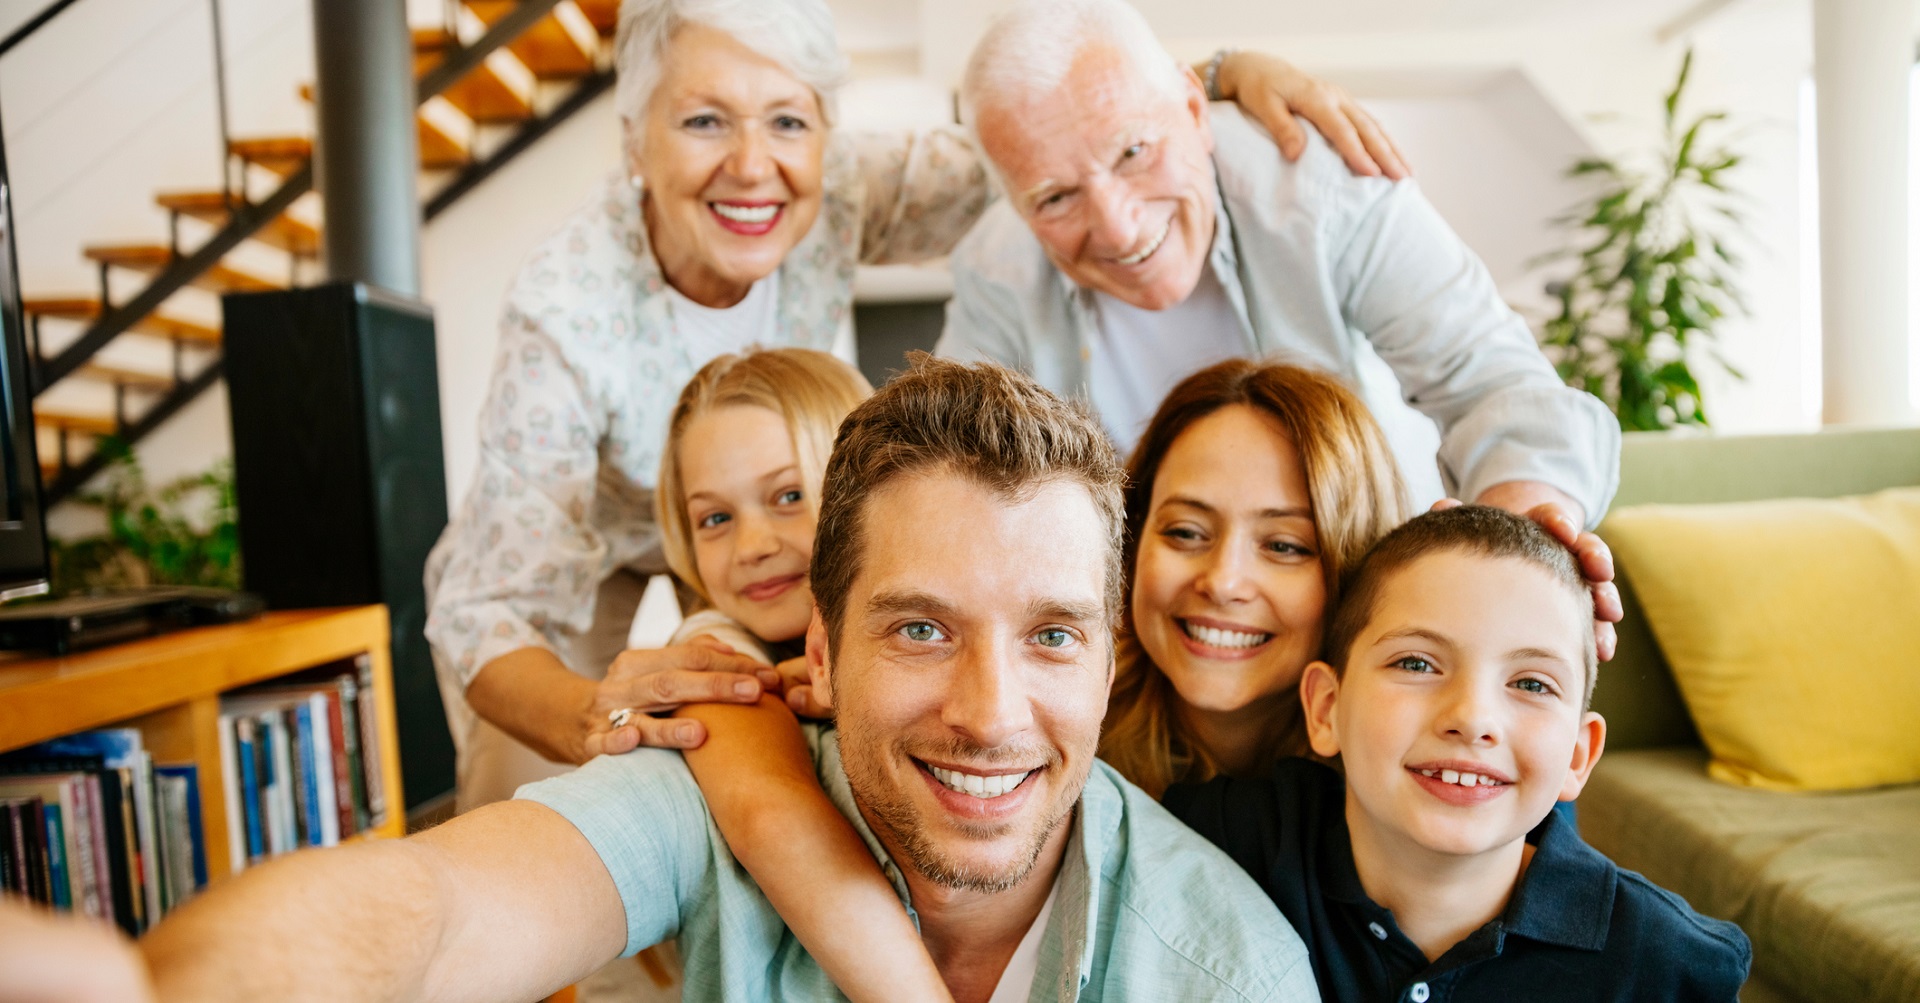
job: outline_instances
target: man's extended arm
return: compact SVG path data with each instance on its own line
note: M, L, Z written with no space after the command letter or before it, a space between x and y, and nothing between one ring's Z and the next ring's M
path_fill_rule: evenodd
M628 940L624 909L612 877L591 845L565 818L539 803L514 801L492 804L409 839L302 852L252 869L212 889L170 916L139 942L161 1001L518 1000L535 999L566 986L619 954Z

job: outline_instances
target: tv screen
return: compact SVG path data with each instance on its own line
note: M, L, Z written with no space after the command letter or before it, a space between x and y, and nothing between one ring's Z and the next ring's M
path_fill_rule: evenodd
M12 192L6 166L4 149L0 149L0 260L0 372L0 425L0 462L5 468L0 480L0 601L47 593L50 579L32 406L33 393L18 272L12 211Z

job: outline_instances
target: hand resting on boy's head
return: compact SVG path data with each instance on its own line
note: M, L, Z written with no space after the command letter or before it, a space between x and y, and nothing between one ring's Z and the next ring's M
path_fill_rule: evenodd
M1617 637L1614 625L1623 619L1624 611L1618 588L1614 582L1615 572L1610 548L1597 534L1583 530L1580 520L1559 504L1550 502L1531 506L1522 513L1572 551L1590 587L1594 608L1594 627L1597 656L1600 661L1610 661L1616 651ZM1457 499L1445 498L1435 503L1431 510L1436 511L1457 507L1465 503ZM1482 496L1481 503L1504 507L1497 498L1490 497L1502 486L1497 486Z
M754 703L763 691L780 689L779 674L719 641L702 635L683 644L657 649L630 649L619 654L595 692L585 744L587 757L625 753L641 746L682 749L698 748L706 739L705 726L696 721L657 717L690 702ZM612 727L608 714L626 707L641 712L621 727Z

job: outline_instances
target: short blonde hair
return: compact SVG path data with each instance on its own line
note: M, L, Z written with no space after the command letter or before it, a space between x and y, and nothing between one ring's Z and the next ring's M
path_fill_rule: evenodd
M1337 604L1344 575L1376 541L1408 519L1412 509L1385 436L1359 396L1330 374L1290 365L1234 358L1188 376L1170 392L1150 422L1128 465L1126 577L1130 600L1139 549L1159 469L1178 438L1197 421L1227 406L1246 405L1277 424L1294 444L1304 468L1330 614ZM1217 761L1175 712L1179 695L1164 672L1146 655L1129 621L1117 644L1117 672L1101 739L1100 755L1122 775L1157 798L1173 782L1208 779L1218 772ZM1296 715L1273 722L1267 751L1272 758L1305 750Z
M740 405L759 406L780 415L786 424L803 481L805 502L817 517L822 477L836 433L847 415L873 392L870 384L855 368L829 353L798 348L773 348L718 356L701 368L682 391L672 413L662 457L655 506L667 565L685 584L709 603L713 599L700 575L694 558L692 530L679 465L682 435L694 418L720 407Z

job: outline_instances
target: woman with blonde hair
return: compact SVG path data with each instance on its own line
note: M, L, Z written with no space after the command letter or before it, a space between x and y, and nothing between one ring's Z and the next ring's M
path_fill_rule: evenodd
M1128 465L1127 618L1116 648L1117 669L1099 754L1130 780L1158 798L1173 783L1260 772L1282 756L1306 752L1296 688L1304 667L1318 656L1324 621L1337 601L1341 575L1372 543L1412 514L1386 438L1358 396L1333 375L1296 366L1236 359L1199 371L1175 386L1149 423Z

